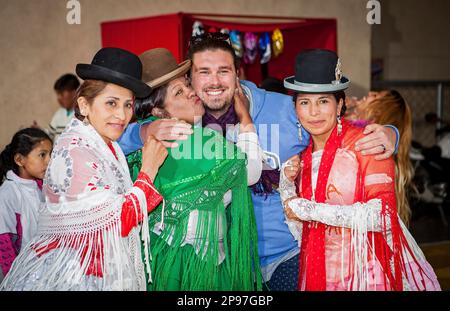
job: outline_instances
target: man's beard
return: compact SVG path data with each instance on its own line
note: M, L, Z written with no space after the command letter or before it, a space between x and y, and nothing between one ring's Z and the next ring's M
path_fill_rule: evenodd
M207 110L210 111L218 112L223 110L227 110L231 104L231 101L229 101L221 99L215 99L217 100L212 100L208 102L204 102L204 105Z
M206 95L204 99L200 97L207 112L214 113L226 112L229 108L233 101L231 100L234 98L211 98L207 95L207 91L202 92ZM210 89L212 88L208 88L206 89Z

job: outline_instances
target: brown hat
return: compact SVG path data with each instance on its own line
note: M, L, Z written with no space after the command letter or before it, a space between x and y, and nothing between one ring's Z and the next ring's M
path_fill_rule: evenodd
M153 48L155 49L148 50L139 55L139 59L141 60L143 67L142 80L149 86L154 89L169 82L174 79L184 75L191 67L191 61L187 60L177 65L176 59L170 51L164 48Z

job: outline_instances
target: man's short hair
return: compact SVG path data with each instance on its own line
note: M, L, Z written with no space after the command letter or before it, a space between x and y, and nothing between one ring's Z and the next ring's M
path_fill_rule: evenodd
M240 59L236 55L233 48L229 42L229 35L221 33L217 33L207 33L197 36L193 36L190 41L187 55L187 59L193 60L194 54L205 51L210 50L212 51L217 50L222 50L230 53L233 59L234 66L237 71L240 66Z
M56 92L69 91L73 91L77 90L80 85L80 83L78 79L75 75L71 74L65 74L56 80L56 81L54 85L54 89Z

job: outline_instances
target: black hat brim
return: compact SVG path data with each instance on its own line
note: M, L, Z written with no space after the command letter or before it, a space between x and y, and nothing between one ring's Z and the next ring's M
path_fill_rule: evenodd
M300 83L295 80L295 76L292 76L284 79L284 87L291 90L298 92L311 93L330 93L339 91L344 90L348 88L350 83L349 79L343 76L339 82L340 83L332 84L334 83L326 84L320 84Z
M76 72L79 77L84 80L90 79L103 81L119 85L132 91L136 97L140 98L144 98L149 96L152 90L146 83L131 76L111 70L107 68L96 65L88 64L77 64L76 68Z

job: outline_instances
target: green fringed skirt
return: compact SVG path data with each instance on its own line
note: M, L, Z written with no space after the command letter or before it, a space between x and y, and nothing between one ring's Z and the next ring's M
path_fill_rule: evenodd
M196 254L193 246L189 244L176 248L170 246L156 234L152 233L151 237L152 253L152 276L153 282L149 283L148 290L151 291L227 291L232 290L231 275L227 265L227 259L218 265L216 265L208 261L200 259L200 254Z

